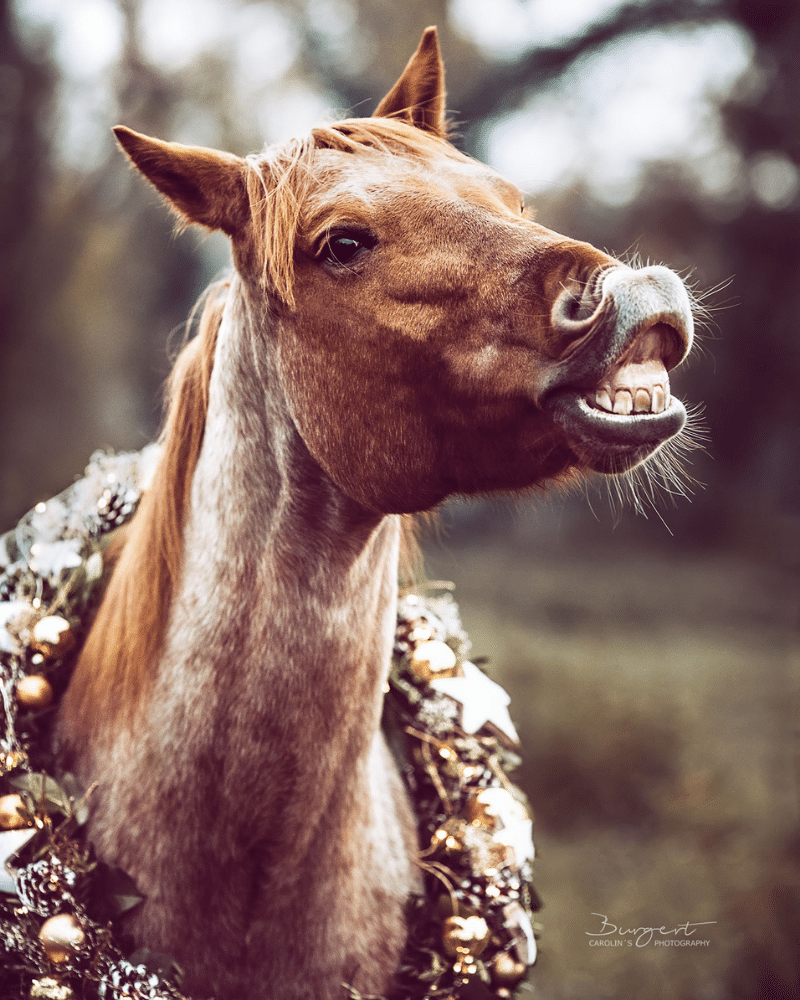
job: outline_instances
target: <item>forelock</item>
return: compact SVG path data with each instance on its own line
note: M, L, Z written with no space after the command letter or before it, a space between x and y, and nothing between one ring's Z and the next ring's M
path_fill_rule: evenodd
M370 118L345 120L316 128L305 136L269 147L260 153L248 156L247 188L253 225L253 240L258 271L267 291L292 308L294 304L294 255L301 224L303 206L318 179L314 169L315 152L326 148L358 155L370 150L417 158L441 155L464 161L469 159L447 141L398 119Z

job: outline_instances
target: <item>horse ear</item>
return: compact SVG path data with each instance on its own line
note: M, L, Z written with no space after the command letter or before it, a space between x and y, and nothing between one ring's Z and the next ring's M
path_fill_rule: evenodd
M442 138L446 138L444 68L440 53L436 27L427 27L424 32L419 45L396 84L382 100L375 111L373 117L386 117L403 118L411 124L431 132Z
M195 222L212 229L220 229L230 236L245 225L249 217L245 161L231 154L209 149L164 142L138 133L122 126L116 126L113 131L118 141L135 166L166 198L177 213L187 222Z

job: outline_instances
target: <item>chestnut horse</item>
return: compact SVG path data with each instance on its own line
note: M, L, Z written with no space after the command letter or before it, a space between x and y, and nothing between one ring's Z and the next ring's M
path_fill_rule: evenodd
M119 127L115 133L130 158L185 221L224 231L232 241L235 275L208 300L199 335L185 349L174 371L160 467L130 527L111 582L66 696L60 720L64 762L87 783L97 782L89 833L100 857L130 872L147 898L127 927L137 942L178 959L188 994L230 1000L340 997L345 980L367 995L388 992L406 937L404 905L418 883L414 817L379 726L393 639L402 514L428 510L452 494L521 489L590 472L620 473L643 461L683 427L685 410L670 394L667 372L685 358L693 338L689 297L679 278L662 266L634 270L587 244L565 238L531 221L516 187L447 142L442 66L434 28L428 30L399 80L370 118L341 121L250 158L162 142Z

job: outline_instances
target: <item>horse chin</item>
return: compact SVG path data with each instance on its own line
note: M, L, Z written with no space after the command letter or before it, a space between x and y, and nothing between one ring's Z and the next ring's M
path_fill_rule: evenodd
M547 408L551 416L567 435L571 448L585 468L609 475L626 472L647 459L663 444L681 431L686 422L686 411L681 401L672 396L666 409L659 413L615 414L592 406L582 392L574 389L566 389L557 393L549 400Z

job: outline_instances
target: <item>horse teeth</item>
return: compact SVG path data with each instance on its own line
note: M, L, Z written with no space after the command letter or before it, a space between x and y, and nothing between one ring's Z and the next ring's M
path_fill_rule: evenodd
M630 415L633 409L633 400L631 392L627 390L620 390L615 395L613 406L613 413L621 415Z
M597 390L595 403L598 408L605 410L609 412L613 412L613 404L610 395L606 389Z
M661 385L655 385L649 388L639 387L634 390L624 389L617 389L613 397L607 388L597 390L595 396L595 408L611 413L622 415L645 413L660 414L669 406L669 392Z
M643 363L623 365L607 376L595 394L595 407L607 412L627 416L632 414L661 413L668 407L670 398L668 377L663 365L656 360Z

